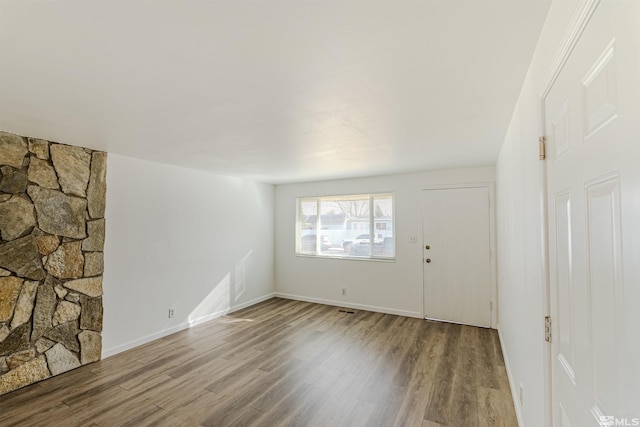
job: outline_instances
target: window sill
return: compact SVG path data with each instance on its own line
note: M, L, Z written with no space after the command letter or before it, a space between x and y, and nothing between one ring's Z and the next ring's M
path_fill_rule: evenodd
M382 258L360 257L350 257L340 256L320 255L306 254L296 253L295 256L303 258L326 259L338 260L359 261L368 261L388 263L395 263L397 258Z

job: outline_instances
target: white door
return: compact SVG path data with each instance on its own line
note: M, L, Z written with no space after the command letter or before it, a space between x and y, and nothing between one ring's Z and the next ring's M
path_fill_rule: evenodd
M545 100L545 108L548 143L547 175L548 179L550 295L552 322L552 411L555 426L639 425L640 419L640 262L640 23L637 0L602 0Z
M487 187L423 190L423 234L424 306L426 318L486 327L491 327L491 273L489 192Z

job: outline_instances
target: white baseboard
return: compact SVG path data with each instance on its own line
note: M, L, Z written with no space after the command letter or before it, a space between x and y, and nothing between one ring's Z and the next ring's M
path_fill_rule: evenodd
M188 328L189 327L188 322L182 322L181 324L165 329L156 332L130 341L111 348L102 350L102 360L112 356L147 343L164 337Z
M226 309L203 316L196 319L187 320L175 326L155 332L151 334L132 340L122 344L102 351L102 360L112 356L147 343L181 331L187 329L228 314L262 302L274 297L310 302L341 307L357 309L370 311L416 318L422 318L421 313L394 309L384 307L365 305L361 304L315 298L275 292L263 296Z
M316 303L334 306L370 311L416 318L422 318L422 314L419 312L414 312L389 308L352 303L344 301L339 301L323 299L276 292L274 297Z
M518 423L520 427L524 426L521 409L519 396L517 390L516 386L515 381L512 376L509 362L508 355L504 346L503 342L503 337L501 331L500 324L498 324L497 330L498 332L500 344L507 374L515 410Z
M229 314L259 303L275 297L275 293L271 293L266 295L246 302L232 307L228 309L206 315L188 322L188 327L193 327L206 322L222 316L226 314Z
M175 333L201 324L214 319L220 317L273 298L277 294L271 293L229 308L200 317L196 319L188 320L170 328L164 329L111 348L102 351L102 360L109 357L128 350Z

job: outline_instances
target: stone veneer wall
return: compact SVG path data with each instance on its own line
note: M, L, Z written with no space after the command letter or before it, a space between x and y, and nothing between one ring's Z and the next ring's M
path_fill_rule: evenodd
M105 231L106 153L0 132L0 395L101 359L103 249Z

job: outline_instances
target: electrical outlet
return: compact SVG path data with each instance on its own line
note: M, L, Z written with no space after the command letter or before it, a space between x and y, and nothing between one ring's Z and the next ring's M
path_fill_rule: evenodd
M346 296L347 294L347 288L341 288L341 295Z
M523 385L521 382L519 385L519 398L521 408L523 406L524 406L523 386Z
M168 318L174 318L175 314L175 310L173 308L169 308L168 311Z
M417 236L410 236L409 239L409 243L417 243Z

